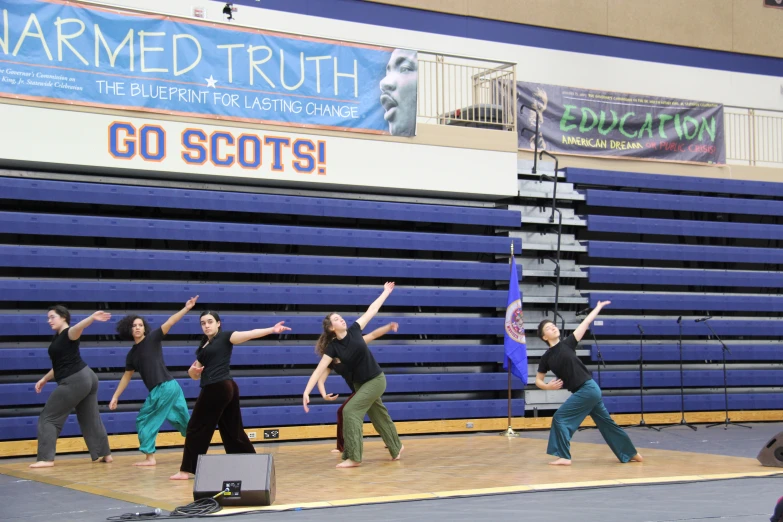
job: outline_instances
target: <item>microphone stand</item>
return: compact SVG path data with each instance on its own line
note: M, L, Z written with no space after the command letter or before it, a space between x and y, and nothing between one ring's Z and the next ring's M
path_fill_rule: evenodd
M644 362L643 349L643 341L644 331L640 324L636 324L640 334L640 356L639 360L640 380L641 415L640 424L629 426L629 428L640 427L652 429L656 431L660 431L660 428L647 424L644 418L644 373L643 366Z
M731 353L728 347L715 332L709 323L709 317L694 321L697 322L704 322L712 334L720 343L722 347L722 362L723 370L724 390L725 412L725 421L708 425L707 428L723 425L725 431L729 425L733 425L745 428L752 429L752 427L750 426L737 423L731 421L728 414L729 409L728 404L727 361L726 353Z
M679 328L679 342L678 340L679 348L680 367L681 397L681 419L679 424L663 425L661 429L680 426L686 426L695 431L697 431L697 427L691 424L687 423L685 418L684 387L683 357L683 351L682 336L683 334L682 317L681 315L677 320Z

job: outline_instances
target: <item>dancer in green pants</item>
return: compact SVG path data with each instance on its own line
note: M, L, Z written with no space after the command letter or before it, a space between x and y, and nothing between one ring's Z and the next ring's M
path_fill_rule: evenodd
M155 466L156 438L163 423L167 420L185 437L190 416L182 388L169 372L163 359L162 341L172 326L180 320L195 306L198 295L188 300L183 309L173 315L157 329L151 331L145 319L137 315L128 315L119 321L116 328L122 338L133 339L135 343L126 356L126 370L109 405L111 411L116 409L119 398L126 388L135 371L139 372L149 393L136 419L136 425L141 451L146 456L143 461L135 463L136 466Z
M386 378L362 336L362 331L376 314L394 288L394 283L387 282L382 293L359 319L348 328L344 319L336 313L327 314L323 322L323 332L317 342L317 351L323 354L319 364L309 380L303 395L303 404L305 411L309 412L309 395L323 374L335 359L339 359L352 375L355 393L343 409L344 459L337 467L342 468L355 467L361 465L363 454L363 423L365 414L369 416L373 425L380 434L390 453L393 460L399 460L403 449L396 428L381 399L386 387Z
M643 458L637 451L625 431L616 424L609 414L602 400L601 390L592 378L591 373L576 354L576 346L605 305L609 305L609 300L599 303L570 336L561 341L560 332L555 323L549 320L542 321L538 327L538 336L549 344L549 348L541 358L536 377L536 385L542 390L557 390L564 387L572 393L571 397L558 409L552 420L547 453L559 458L550 465L571 465L570 441L586 416L590 415L605 440L620 461L624 463L631 461L641 462ZM551 370L557 378L548 383L544 382L545 374Z

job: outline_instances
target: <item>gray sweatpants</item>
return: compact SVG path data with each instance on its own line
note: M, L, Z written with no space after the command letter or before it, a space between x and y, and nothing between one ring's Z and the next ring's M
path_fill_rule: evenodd
M78 372L61 380L48 399L38 421L38 446L37 461L51 461L55 459L57 439L69 414L75 408L78 422L83 436L90 453L92 461L111 454L106 431L101 419L98 406L97 394L99 381L94 372L88 366Z

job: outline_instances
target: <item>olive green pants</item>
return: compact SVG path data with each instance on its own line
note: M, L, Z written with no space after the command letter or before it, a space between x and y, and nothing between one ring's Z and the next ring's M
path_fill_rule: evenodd
M380 375L362 384L356 386L356 392L343 408L343 434L345 440L343 458L358 462L362 462L363 450L363 426L365 414L369 417L374 427L383 440L393 458L397 457L401 449L401 443L395 426L381 398L386 388L386 378L382 372Z

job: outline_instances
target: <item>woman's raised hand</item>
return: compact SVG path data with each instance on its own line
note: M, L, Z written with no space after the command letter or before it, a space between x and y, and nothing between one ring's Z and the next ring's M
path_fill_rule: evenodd
M111 318L111 314L107 312L101 311L96 311L90 316L95 320L101 322L105 322L109 320Z
M199 294L195 296L190 298L185 304L185 308L189 310L191 310L195 305L199 297Z
M274 333L279 334L285 331L289 331L292 329L288 327L283 326L285 321L282 321L274 325L273 329Z

